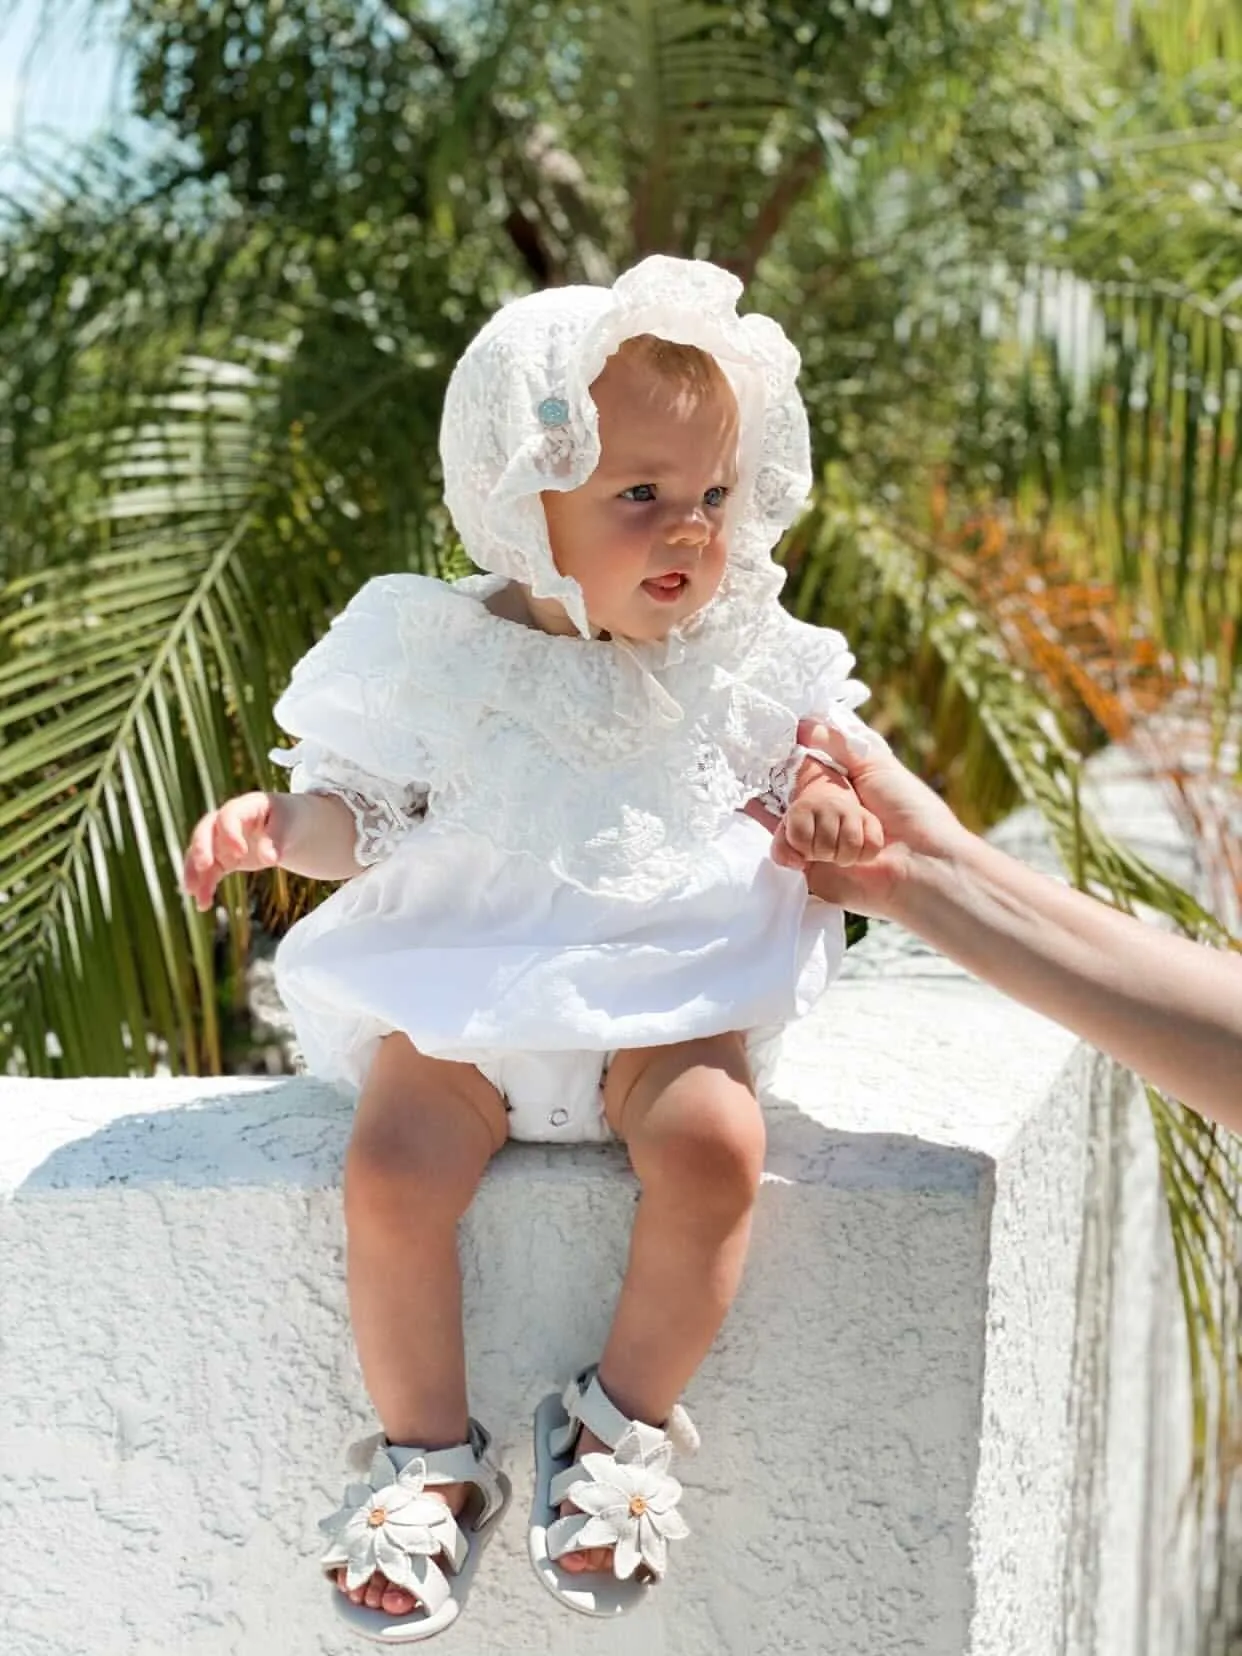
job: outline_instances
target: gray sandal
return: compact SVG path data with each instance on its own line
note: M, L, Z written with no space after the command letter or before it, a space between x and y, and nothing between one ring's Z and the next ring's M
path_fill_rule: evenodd
M482 1550L510 1496L510 1486L489 1457L490 1436L472 1419L465 1444L435 1451L389 1444L382 1435L355 1446L350 1455L350 1465L368 1464L367 1480L348 1485L342 1507L319 1525L332 1539L319 1564L332 1581L336 1612L360 1634L377 1642L397 1644L423 1641L451 1626L461 1612ZM376 1572L417 1597L418 1603L408 1614L396 1615L354 1603L335 1585L335 1572L345 1566L349 1590L365 1584ZM425 1490L458 1482L473 1486L458 1517Z
M694 1454L699 1439L684 1409L676 1407L665 1429L627 1419L607 1398L593 1366L571 1382L561 1398L553 1394L542 1401L535 1415L536 1486L529 1533L529 1552L535 1572L549 1592L568 1607L596 1617L614 1617L632 1611L666 1572L669 1542L685 1538L690 1532L678 1509L682 1486L668 1471L674 1452ZM612 1573L572 1574L559 1563L570 1552L613 1547ZM574 1458L578 1439L584 1426L611 1449ZM562 1518L558 1509L566 1500L582 1509Z

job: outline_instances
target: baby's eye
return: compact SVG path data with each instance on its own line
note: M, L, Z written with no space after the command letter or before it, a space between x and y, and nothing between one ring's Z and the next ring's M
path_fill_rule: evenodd
M642 503L647 503L655 500L656 496L655 485L645 483L636 485L621 491L620 498L636 501Z
M706 491L703 498L707 506L712 509L722 507L729 495L730 491L726 486L713 486Z

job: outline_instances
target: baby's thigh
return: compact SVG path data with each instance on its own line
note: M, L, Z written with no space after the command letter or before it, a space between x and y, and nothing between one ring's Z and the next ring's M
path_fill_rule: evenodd
M346 1200L363 1191L373 1195L385 1188L417 1184L450 1196L466 1188L471 1194L489 1159L507 1138L507 1116L501 1096L473 1065L430 1058L419 1052L404 1034L392 1034L381 1040L359 1097L346 1163Z

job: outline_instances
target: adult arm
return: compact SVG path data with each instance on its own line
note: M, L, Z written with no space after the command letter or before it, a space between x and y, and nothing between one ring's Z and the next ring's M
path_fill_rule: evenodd
M884 829L886 847L874 861L844 870L824 861L806 865L808 883L815 894L859 912L891 917L980 978L1063 1025L1205 1116L1236 1132L1242 1132L1242 957L1171 935L1035 871L964 829L943 802L887 752L854 759L832 732L807 724L799 739L825 749L845 768L860 798ZM773 848L778 861L789 856L778 835Z

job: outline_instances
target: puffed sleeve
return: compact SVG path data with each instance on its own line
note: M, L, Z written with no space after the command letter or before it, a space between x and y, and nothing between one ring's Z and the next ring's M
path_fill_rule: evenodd
M328 632L295 666L289 686L273 709L276 720L296 741L292 747L271 750L271 760L290 771L290 792L331 794L345 801L356 823L356 856L363 867L384 859L424 820L427 810L430 763L416 726L416 697L409 695L400 616L403 607L420 596L421 577L384 577L368 583L334 621Z

